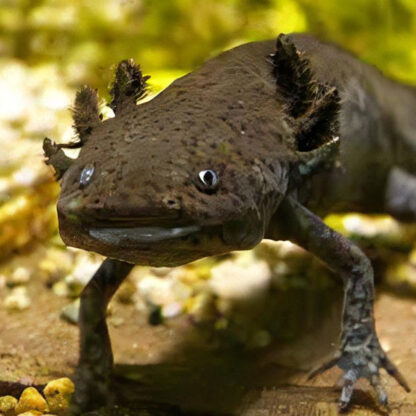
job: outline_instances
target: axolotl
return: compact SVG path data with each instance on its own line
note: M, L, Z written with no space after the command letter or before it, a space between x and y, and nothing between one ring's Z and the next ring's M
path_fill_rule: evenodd
M332 359L321 365L312 375L338 365L344 372L339 407L345 410L350 402L357 379L366 377L373 386L382 405L387 403L387 395L380 381L380 370L384 369L409 392L409 386L382 348L376 333L373 311L374 289L372 264L360 248L325 224L322 218L329 213L351 211L370 213L387 213L401 221L416 221L416 90L384 77L381 72L334 45L323 43L307 34L280 34L276 40L248 43L222 53L173 83L153 99L139 103L146 94L147 79L133 60L125 60L118 65L111 89L111 106L116 117L101 121L96 91L84 86L77 93L73 110L77 141L69 144L57 144L46 138L44 148L47 163L53 165L61 182L61 192L57 206L61 236L67 245L100 253L107 257L82 293L80 312L80 359L76 375L76 390L72 408L75 413L105 404L110 396L109 383L113 360L105 315L109 300L135 264L157 266L176 266L207 256L253 248L264 239L289 240L316 256L343 278L345 294L339 350ZM79 156L72 160L62 151L66 147L81 147Z

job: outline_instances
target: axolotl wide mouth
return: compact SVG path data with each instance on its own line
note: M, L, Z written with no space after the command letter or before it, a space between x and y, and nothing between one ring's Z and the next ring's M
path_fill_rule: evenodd
M188 225L184 226L174 226L170 227L152 226L139 226L127 228L123 227L119 228L115 227L101 228L93 227L89 229L89 235L95 239L110 244L117 244L125 247L131 246L135 246L138 244L148 244L161 242L166 240L170 240L188 236L201 231L201 227L197 225Z
M157 216L145 217L132 217L92 216L90 212L71 212L66 203L58 204L58 213L61 236L67 245L96 252L109 257L137 264L156 266L175 266L187 263L203 257L225 253L234 250L252 248L262 239L262 233L253 233L252 228L245 226L251 222L229 221L216 224L199 224L189 218L169 218Z
M170 267L180 265L208 256L226 253L233 249L243 248L236 246L232 247L224 241L224 229L223 225L202 227L198 225L170 226L151 226L113 227L115 226L99 227L93 226L89 229L86 225L72 226L62 223L61 228L61 235L65 242L69 245L88 250L113 258L141 265L162 266Z

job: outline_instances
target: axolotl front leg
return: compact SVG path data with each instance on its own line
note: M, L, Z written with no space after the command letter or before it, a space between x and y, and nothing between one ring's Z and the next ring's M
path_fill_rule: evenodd
M344 410L350 402L356 380L361 377L368 379L377 392L379 400L382 404L387 404L387 396L380 383L379 369L384 368L406 391L410 390L405 380L383 350L380 344L376 333L373 312L374 294L373 271L371 262L361 250L347 239L327 226L322 220L293 199L286 197L275 216L276 220L275 237L282 239L287 239L304 248L325 262L332 270L341 275L344 281L345 294L340 347L334 358L313 372L311 376L315 375L337 365L344 371L343 386L339 404L340 409Z
M101 265L83 291L81 296L79 326L80 330L80 353L79 362L75 377L76 389L71 405L71 414L78 414L104 406L109 404L110 392L110 378L113 367L113 355L106 320L106 314L108 303L122 282L135 265L112 259L106 259Z

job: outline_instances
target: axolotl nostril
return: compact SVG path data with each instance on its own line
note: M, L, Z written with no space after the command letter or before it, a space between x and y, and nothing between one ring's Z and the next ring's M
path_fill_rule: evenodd
M150 101L137 104L146 93L146 79L132 60L119 63L111 90L114 118L102 122L99 116L97 94L87 86L77 92L74 108L74 122L79 141L66 145L58 145L45 138L44 147L47 163L53 165L61 182L61 193L58 204L60 234L67 244L100 253L107 257L82 294L80 315L81 353L77 374L77 388L72 407L74 412L87 410L108 402L112 356L110 342L105 324L105 311L110 298L134 265L175 266L203 257L254 247L264 238L291 240L315 255L344 278L345 300L339 353L316 372L323 371L336 364L344 370L344 384L339 404L344 410L350 402L355 381L361 377L369 379L383 404L388 398L381 385L379 371L383 368L407 390L407 384L381 347L375 331L373 312L374 289L372 264L357 246L327 226L320 218L333 211L385 212L401 219L416 221L416 125L414 120L416 90L385 78L379 71L332 45L322 43L309 35L279 35L278 40L249 43L228 51L210 60L197 70L179 79ZM81 147L79 158L70 160L63 151L64 147Z

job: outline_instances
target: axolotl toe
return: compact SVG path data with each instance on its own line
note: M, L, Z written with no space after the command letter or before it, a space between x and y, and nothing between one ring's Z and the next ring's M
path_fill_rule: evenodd
M66 244L100 253L107 257L82 294L80 315L81 351L73 409L80 412L110 401L109 377L112 366L111 346L105 323L105 310L112 295L134 265L175 266L206 256L255 247L263 238L292 241L318 257L343 278L346 286L340 348L333 358L313 374L337 365L345 372L339 406L343 411L350 402L356 380L363 376L372 383L381 404L386 404L387 397L380 380L380 369L384 369L409 391L407 383L381 347L375 329L373 312L374 278L371 262L359 247L327 226L321 218L329 213L349 210L390 214L401 220L416 222L416 155L415 90L386 78L379 71L333 45L325 44L308 35L280 35L277 40L249 43L228 51L210 60L197 70L179 79L150 101L139 102L146 94L146 79L132 60L120 62L111 91L114 118L100 121L97 94L87 86L77 92L74 108L74 123L79 140L65 146L45 139L44 149L48 164L54 166L62 187L58 205L60 233ZM70 160L64 153L64 147L81 147L79 158Z

